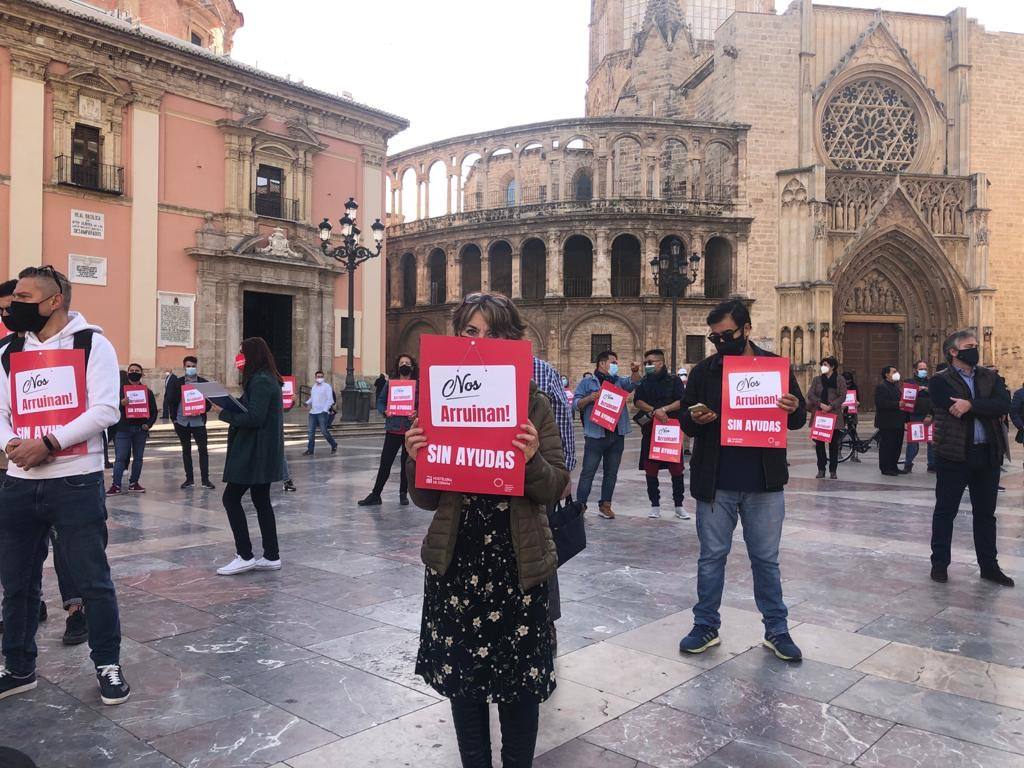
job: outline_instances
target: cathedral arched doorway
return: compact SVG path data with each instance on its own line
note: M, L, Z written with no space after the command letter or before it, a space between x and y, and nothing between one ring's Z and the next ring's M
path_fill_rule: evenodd
M962 280L954 271L946 256L897 228L876 236L839 270L833 302L834 322L831 331L822 328L820 333L821 357L831 353L833 345L844 370L853 371L859 387L868 393L878 380L883 366L896 364L902 372L907 372L914 361L925 358L933 368L941 359L941 345L946 336L964 324L965 300Z

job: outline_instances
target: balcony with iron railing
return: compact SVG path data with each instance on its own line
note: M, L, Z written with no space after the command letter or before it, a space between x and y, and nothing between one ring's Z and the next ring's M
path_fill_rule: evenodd
M296 222L300 221L300 201L296 199L290 199L275 195L255 193L251 193L250 210L258 216Z
M593 290L593 282L592 278L566 277L563 280L563 295L567 298L588 298L592 296Z
M123 167L105 164L76 162L76 158L70 156L62 155L55 158L58 183L109 194L120 195L124 194Z
M614 277L611 281L611 293L613 297L639 297L641 289L641 277Z

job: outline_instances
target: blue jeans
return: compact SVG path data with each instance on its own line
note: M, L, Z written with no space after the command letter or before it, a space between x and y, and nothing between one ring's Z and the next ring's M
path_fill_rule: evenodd
M767 635L788 632L788 611L783 599L778 557L785 510L783 492L747 492L718 490L714 503L698 501L696 526L700 547L697 590L698 600L693 610L695 623L717 628L721 625L719 610L724 587L726 563L732 544L734 531L738 520L742 520L744 538L753 575L755 603L762 615Z
M921 443L907 443L904 466L908 470L912 467L915 459L918 454ZM926 443L927 465L928 469L935 469L935 460L933 443Z
M577 491L577 500L582 503L587 503L598 466L603 464L603 472L600 502L611 502L624 449L624 436L616 433L611 433L602 438L585 437L585 448Z
M141 475L145 448L149 433L140 426L131 425L125 428L119 428L115 434L114 442L115 448L115 458L112 482L113 486L121 486L124 472L128 465L129 455L132 459L129 480L130 485L139 482Z
M324 413L314 414L310 413L308 417L308 439L307 452L312 453L314 450L314 443L315 435L318 430L323 434L326 440L333 450L336 450L337 444L329 430L329 424L331 416L329 412L322 412Z
M2 647L6 667L19 677L34 673L37 654L35 639L38 624L42 569L47 552L47 538L50 527L54 528L72 579L81 596L85 609L92 660L96 666L119 663L121 637L117 600L105 552L107 536L103 473L96 473L44 480L33 480L7 477L0 488L0 581L3 587L3 626Z

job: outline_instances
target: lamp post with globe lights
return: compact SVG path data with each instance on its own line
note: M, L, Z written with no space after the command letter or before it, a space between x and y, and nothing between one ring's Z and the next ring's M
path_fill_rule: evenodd
M672 299L671 368L672 373L677 372L677 329L678 323L677 312L679 299L684 296L688 287L698 281L698 267L701 257L695 250L688 260L683 252L683 243L679 238L673 237L668 241L667 246L650 263L654 284Z

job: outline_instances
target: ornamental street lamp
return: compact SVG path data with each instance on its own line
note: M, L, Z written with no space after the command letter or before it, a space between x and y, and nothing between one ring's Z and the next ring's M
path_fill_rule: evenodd
M677 370L677 312L679 299L685 295L686 289L697 281L700 256L695 250L687 261L683 251L683 243L679 238L673 237L668 242L667 250L662 250L657 258L651 260L650 265L655 285L662 289L662 293L672 298L671 370L674 374Z
M358 206L354 198L350 197L345 204L345 216L340 220L342 243L334 248L330 247L332 227L327 218L323 219L319 226L321 249L324 255L337 261L343 265L347 273L348 283L348 322L347 361L345 387L342 393L342 422L357 422L359 413L358 405L359 391L355 386L354 365L354 279L356 270L361 263L380 255L383 245L385 227L379 218L372 224L371 228L376 249L372 250L360 245L361 233L355 222Z

